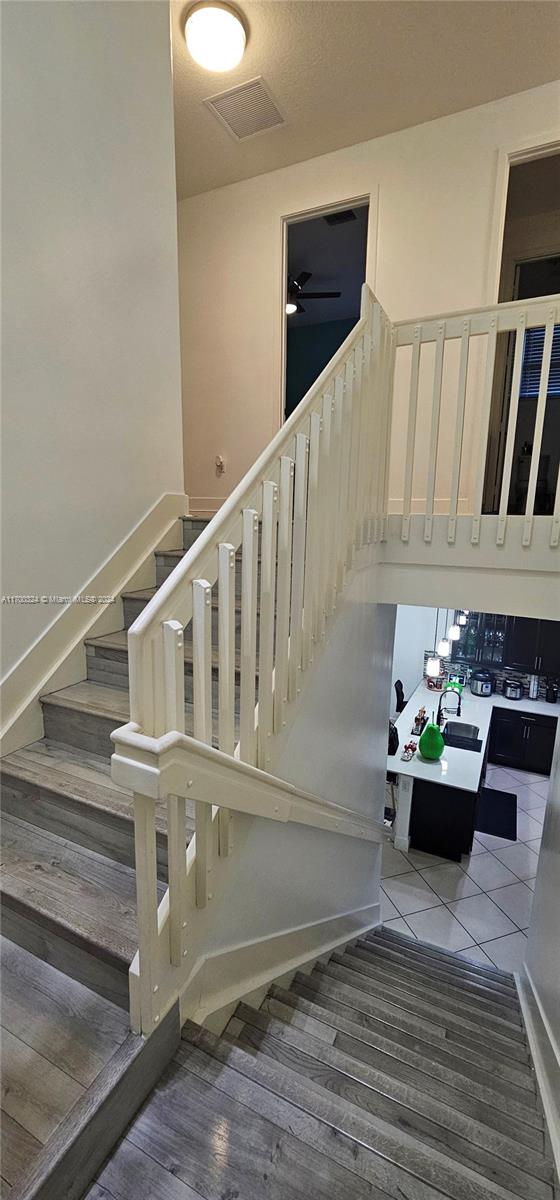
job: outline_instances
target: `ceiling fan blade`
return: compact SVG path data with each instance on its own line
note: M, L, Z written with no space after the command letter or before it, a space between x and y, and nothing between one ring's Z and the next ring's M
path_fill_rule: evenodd
M298 301L297 300L296 314L306 313L306 310L302 304Z
M338 298L343 294L339 291L333 291L331 292L300 293L302 299L308 300L311 299L319 299Z
M307 271L303 271L295 278L294 282L299 289L303 288L308 281L312 278L312 273Z

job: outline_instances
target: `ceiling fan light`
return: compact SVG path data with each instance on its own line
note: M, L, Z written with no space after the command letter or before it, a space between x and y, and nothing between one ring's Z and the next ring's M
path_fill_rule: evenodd
M442 638L439 642L437 648L437 653L442 657L448 657L450 653L451 649L450 642L448 638Z
M426 675L433 678L439 676L440 674L441 665L440 658L435 655L431 655L427 660L426 669Z
M188 51L195 62L209 71L219 73L234 69L241 62L246 46L246 31L241 17L233 7L218 0L202 0L202 2L194 5L187 14L185 25L185 38Z
M285 311L288 316L295 314L298 311L298 307L296 303L292 301L287 301Z
M459 640L461 632L460 628L458 624L454 623L450 627L448 631L448 637L450 641L455 641Z

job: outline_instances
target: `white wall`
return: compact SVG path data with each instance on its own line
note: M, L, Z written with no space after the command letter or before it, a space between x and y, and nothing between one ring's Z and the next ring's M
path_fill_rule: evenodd
M422 680L424 668L424 652L434 648L434 632L436 628L436 608L407 605L397 605L391 683L390 711L394 713L396 700L393 683L400 678L403 683L405 699L409 699L412 693ZM445 634L446 614L445 610L440 610L437 631L436 643ZM448 625L451 621L453 615L450 611Z
M3 594L74 595L162 492L183 490L175 186L168 4L157 0L147 4L86 0L79 3L7 2L3 4L3 301L4 323L3 435ZM5 669L11 666L61 611L55 604L3 607Z
M185 200L179 204L180 269L186 480L195 507L212 509L227 495L278 425L280 410L282 217L297 211L379 191L378 246L370 239L366 278L393 320L494 302L496 268L491 253L499 148L543 135L559 123L560 89L553 83L506 99L346 149ZM402 422L396 422L393 460L402 462ZM227 459L228 471L217 479L213 464L218 452ZM469 411L466 442L476 426L476 410ZM469 491L468 462L463 486Z

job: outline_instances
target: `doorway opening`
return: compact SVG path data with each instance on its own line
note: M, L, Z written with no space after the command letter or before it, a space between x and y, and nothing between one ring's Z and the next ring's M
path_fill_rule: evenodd
M360 318L361 285L365 282L369 207L368 202L360 202L350 207L287 223L285 318L285 379L284 412L286 418L291 414Z
M503 303L560 293L560 153L511 166L509 177L498 300ZM544 326L526 330L507 513L518 514L525 512L536 423L545 330ZM499 511L508 418L510 409L515 343L515 334L500 333L497 342L485 484L484 511L491 514ZM535 515L545 515L554 511L560 461L560 324L554 330L534 508Z

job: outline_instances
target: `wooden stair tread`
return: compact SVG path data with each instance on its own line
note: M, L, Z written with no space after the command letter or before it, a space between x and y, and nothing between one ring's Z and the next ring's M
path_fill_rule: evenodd
M135 874L132 869L11 816L3 815L2 822L3 860L1 882L2 897L20 910L27 908L59 929L64 936L95 948L108 959L120 966L128 967L137 947Z
M294 1029L288 1023L240 1004L226 1031L239 1044L250 1047L259 1054L265 1054L306 1078L321 1084L364 1112L369 1112L413 1135L421 1142L468 1166L472 1166L505 1187L516 1191L522 1186L525 1200L546 1200L553 1177L550 1163L545 1159L544 1149L533 1151L487 1125L484 1121L465 1116L448 1105L416 1088L357 1060L309 1033Z
M358 939L357 946L361 951L366 952L371 961L384 965L384 969L393 970L403 976L425 978L426 969L429 969L430 982L436 987L462 991L466 995L486 997L496 1003L515 1007L519 1012L519 1001L515 989L498 982L492 978L460 972L449 967L424 958L388 944L380 939Z
M96 637L92 637L85 640L86 647L117 652L128 656L128 630L124 629L118 632ZM184 663L193 664L193 649L192 642L184 639ZM211 661L213 669L219 669L219 649L213 640L211 648ZM241 658L240 649L238 647L235 654L235 667L238 672L241 666ZM258 677L258 653L257 660L256 674Z
M394 930L383 927L371 934L367 935L366 940L396 943L400 948L425 958L435 959L440 964L464 975L475 974L488 979L493 978L503 983L515 992L515 981L513 975L496 967L465 959L441 948L437 945L411 938Z

